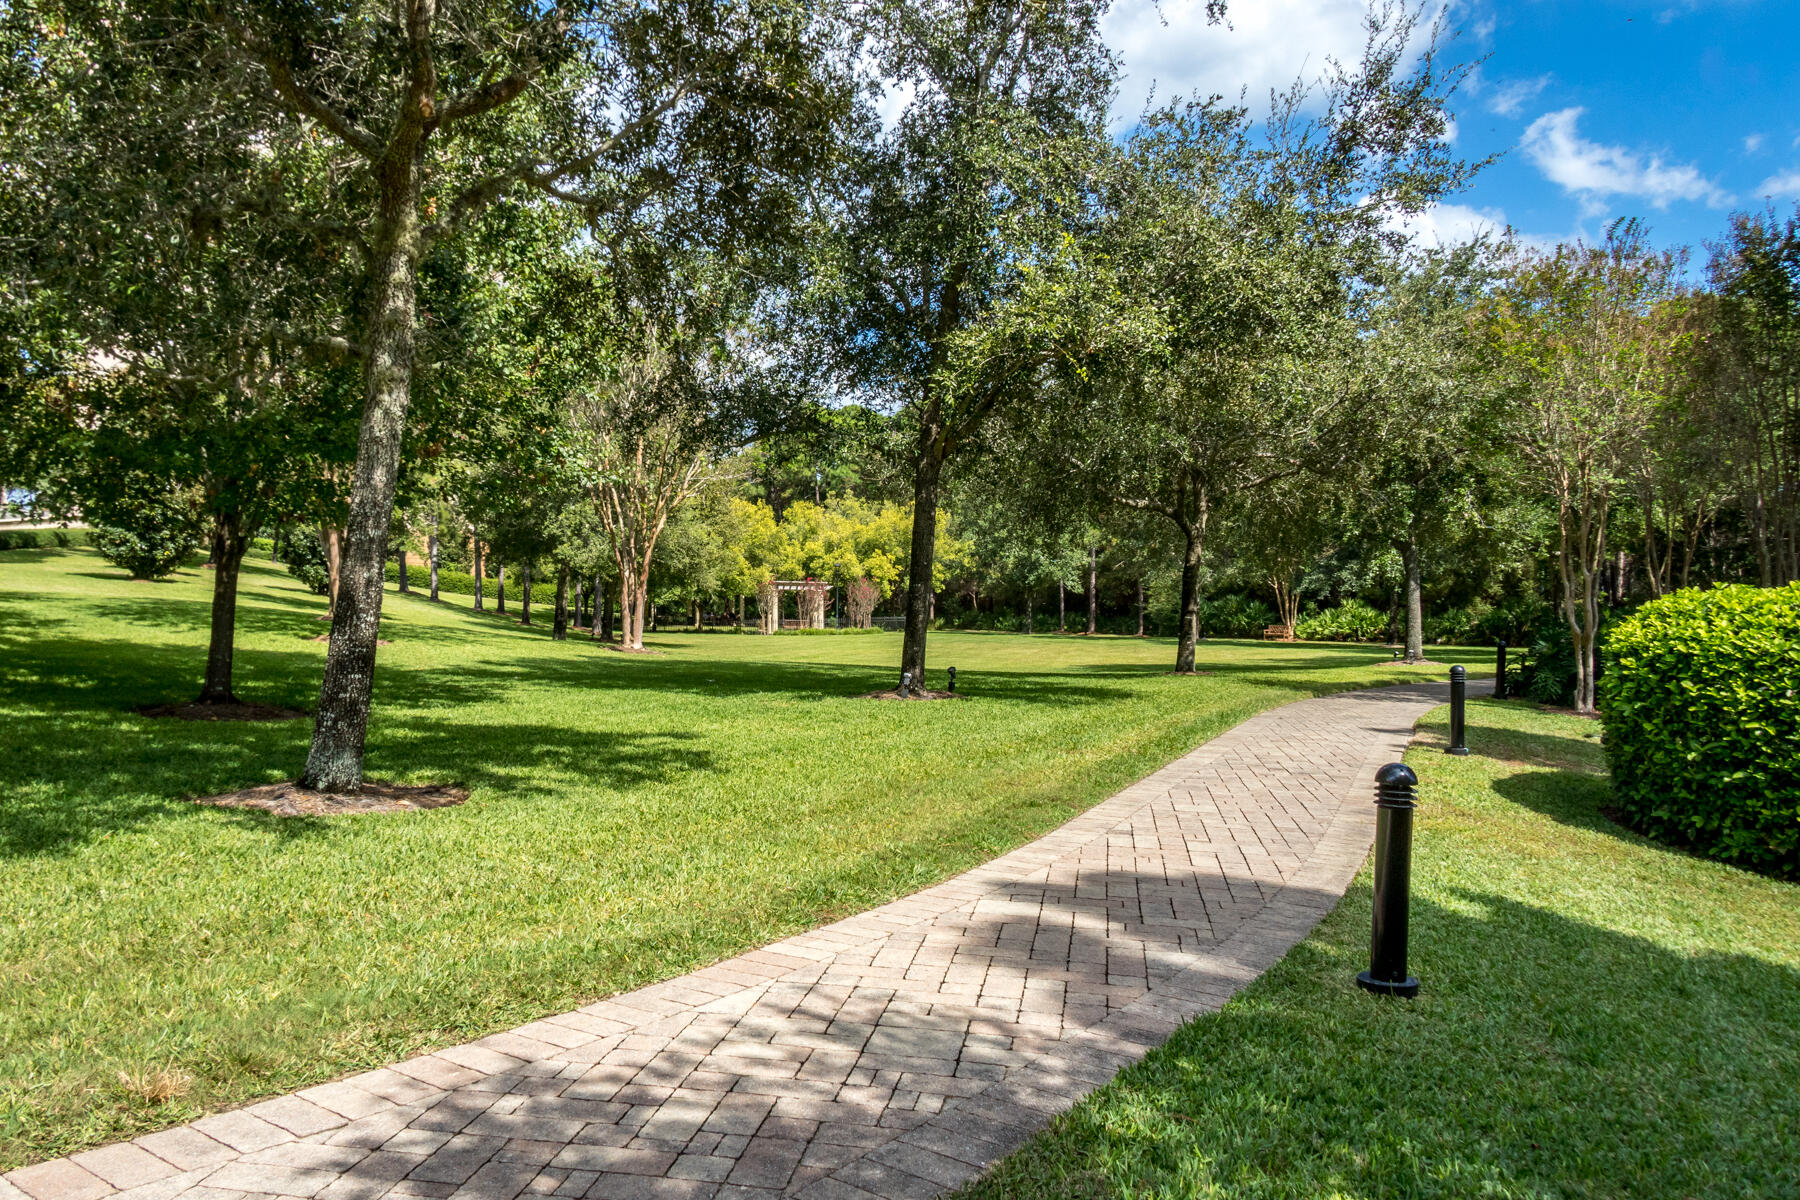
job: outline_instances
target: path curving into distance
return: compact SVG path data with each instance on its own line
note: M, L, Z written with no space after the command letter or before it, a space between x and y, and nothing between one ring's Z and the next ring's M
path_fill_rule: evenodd
M1448 698L1447 684L1417 684L1303 700L1253 717L1030 844L928 890L690 974L470 1043L114 1145L15 1170L0 1179L0 1200L50 1200L440 1197L506 1200L521 1196L749 1200L794 1195L810 1200L931 1197L969 1180L1194 1016L1212 1011L1281 958L1340 899L1371 847L1375 768L1402 755L1418 717Z

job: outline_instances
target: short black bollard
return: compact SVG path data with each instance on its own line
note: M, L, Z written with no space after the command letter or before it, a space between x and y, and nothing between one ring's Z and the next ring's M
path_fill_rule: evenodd
M1466 669L1460 664L1451 666L1450 677L1451 698L1450 737L1451 744L1446 751L1451 755L1464 756L1470 753L1466 745L1466 726L1465 713L1466 691Z
M948 682L947 689L949 693L955 693L956 687L956 668L953 666L947 669Z
M912 684L912 673L909 671L903 671L899 692L899 698L904 699L909 698Z
M1496 666L1494 698L1501 700L1507 699L1507 643L1503 638L1497 641L1496 656Z
M1417 995L1420 983L1407 972L1411 839L1417 780L1415 773L1403 763L1392 763L1380 768L1376 775L1377 821L1375 840L1374 897L1370 969L1357 975L1356 982L1364 989L1378 994L1412 997Z

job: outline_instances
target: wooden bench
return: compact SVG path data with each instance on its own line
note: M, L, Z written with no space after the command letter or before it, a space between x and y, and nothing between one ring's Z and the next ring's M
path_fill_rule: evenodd
M1295 640L1293 627L1286 625L1272 625L1265 627L1263 633L1263 640L1272 640L1291 641Z

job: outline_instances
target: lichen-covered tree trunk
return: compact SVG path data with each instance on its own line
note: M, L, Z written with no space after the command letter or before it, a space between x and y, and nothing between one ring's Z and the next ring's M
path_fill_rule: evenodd
M209 645L203 686L197 704L227 704L235 701L232 687L235 632L235 611L241 564L250 542L236 513L218 513L215 517L211 540L211 555L214 566L214 582Z
M403 543L397 549L397 571L398 591L404 594L409 592L408 567L406 550Z
M601 574L596 570L593 582L593 615L590 636L601 640L610 641L611 630L610 613L610 601L607 596Z
M473 596L473 608L477 611L484 610L484 565L482 547L479 538L472 538Z
M420 220L421 135L392 149L378 171L382 191L372 243L374 266L366 330L365 404L352 480L341 575L313 737L301 783L319 791L353 793L360 790L382 600L385 545L392 516L404 421L409 403L417 327L417 270L424 243Z

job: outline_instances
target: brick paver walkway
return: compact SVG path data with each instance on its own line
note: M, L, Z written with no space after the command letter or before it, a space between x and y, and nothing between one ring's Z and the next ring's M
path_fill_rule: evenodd
M1413 685L1303 701L1254 717L1034 842L942 885L695 973L464 1045L122 1143L17 1170L0 1179L0 1200L324 1198L449 1197L506 1200L527 1196L733 1200L794 1195L812 1200L929 1197L967 1181L1190 1018L1215 1009L1277 960L1335 905L1367 853L1373 829L1372 773L1402 753L1418 715L1447 698L1443 685Z

